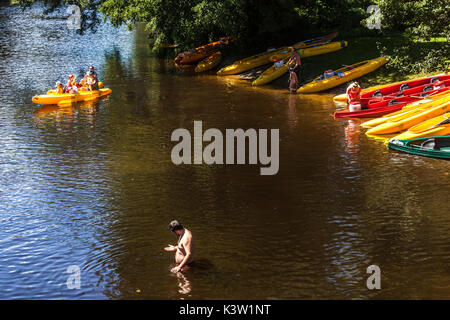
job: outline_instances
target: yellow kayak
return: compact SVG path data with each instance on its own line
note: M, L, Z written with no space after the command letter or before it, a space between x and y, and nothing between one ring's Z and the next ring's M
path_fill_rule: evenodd
M35 96L32 99L33 102L39 104L57 104L62 101L69 101L71 102L84 101L91 98L93 99L104 96L109 94L113 91L108 88L103 88L98 90L92 91L81 91L78 93L50 94Z
M263 85L269 83L278 78L287 72L289 67L288 63L290 59L289 57L283 60L276 63L261 74L257 79L252 82L252 85L255 86Z
M256 55L234 62L233 64L223 68L216 73L221 76L228 75L233 75L270 63L269 57L275 52L286 50L290 47L283 47L278 49L271 51L260 53Z
M303 48L307 48L316 46L322 43L323 44L337 36L339 34L335 31L334 33L321 37L314 39L299 42L290 46L285 46L277 49L271 50L257 54L235 62L233 64L223 68L217 72L217 75L223 76L226 75L232 75L236 74L271 63L270 57L275 54L288 50L293 47L297 50Z
M420 112L430 108L439 104L447 100L441 100L450 94L447 92L443 92L429 97L425 100L416 101L407 105L400 110L396 112L391 113L387 115L361 123L361 126L367 128L372 128L386 122L393 122L398 121L405 117L407 117L414 112Z
M324 54L336 51L348 46L348 41L337 41L326 44L319 44L311 47L303 48L290 47L275 54L270 57L270 61L274 61L287 58L290 56L292 48L295 48L298 52L301 58L304 58Z
M379 57L379 58L368 60L344 67L335 71L335 75L326 79L322 79L322 77L319 77L307 84L297 90L297 93L313 93L323 91L332 88L360 77L377 69L387 63L387 59L383 57Z
M288 67L287 63L290 58L290 54L292 47L277 55L271 56L271 60L283 59L283 63L281 66L277 66L276 63L261 74L257 79L252 82L252 85L256 86L266 84L271 82L276 79L280 77L284 74L288 72ZM309 48L301 49L299 51L300 56L304 58L313 56L333 52L342 49L348 45L348 41L343 41L339 42L334 42Z
M446 102L436 106L429 109L423 110L420 112L414 112L408 116L402 118L401 120L393 122L386 122L379 125L371 129L366 132L367 135L382 135L386 134L399 133L408 129L415 125L427 120L443 114L450 111L450 101Z
M195 68L195 72L204 72L212 69L220 63L222 59L222 55L220 51L218 51L200 61Z
M423 122L412 127L407 131L393 138L393 139L397 139L401 140L419 138L425 137L440 136L450 135L450 113L446 113L442 115Z

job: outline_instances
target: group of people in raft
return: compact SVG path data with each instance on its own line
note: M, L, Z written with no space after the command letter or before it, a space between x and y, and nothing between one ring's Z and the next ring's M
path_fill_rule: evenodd
M98 90L99 88L98 76L94 69L94 66L90 65L89 70L84 77L78 84L76 81L76 77L72 74L68 76L68 83L64 86L60 81L56 82L56 94L73 93L78 93L80 88L80 91L89 91Z
M288 81L289 85L289 89L291 93L295 93L298 88L299 82L297 72L301 64L301 59L299 53L293 47L291 51L291 56L287 64L289 72L289 77ZM361 110L360 97L361 91L362 89L358 82L352 82L347 88L346 92L350 111L356 111ZM332 76L335 74L332 70L329 70L324 73L323 77L326 78ZM276 60L275 64L278 62Z

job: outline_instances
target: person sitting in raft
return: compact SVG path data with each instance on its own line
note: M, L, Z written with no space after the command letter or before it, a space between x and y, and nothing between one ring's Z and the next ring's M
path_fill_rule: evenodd
M176 267L171 269L172 272L177 273L181 271L187 271L192 265L194 261L193 251L193 238L192 234L189 230L184 228L182 224L176 220L169 223L169 230L175 234L178 238L178 242L177 246L171 245L170 244L163 250L170 252L175 252L175 257Z
M89 89L91 91L95 90L99 90L98 79L97 73L95 72L94 68L95 67L91 65L89 68L89 70L85 76L83 80L84 80L86 85Z
M289 85L290 93L296 93L296 91L298 87L298 78L296 73L293 68L290 68L289 71L290 75L289 76L289 81L288 79Z
M76 82L76 77L72 74L68 76L68 80L69 79L65 87L64 88L64 92L67 93L78 93L78 89L80 86L81 85Z
M346 91L347 95L347 101L349 105L349 110L352 111L356 111L361 110L360 93L361 95L361 87L358 82L353 82L348 86Z
M55 85L56 90L56 94L62 94L64 93L64 89L62 83L59 81L57 81Z

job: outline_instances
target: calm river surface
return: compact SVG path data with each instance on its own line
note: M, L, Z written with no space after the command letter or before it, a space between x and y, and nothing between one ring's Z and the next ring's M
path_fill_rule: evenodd
M450 298L450 162L416 157L388 151L381 142L367 138L356 122L336 121L331 117L336 108L331 95L292 96L278 88L252 88L249 82L213 75L190 75L177 72L170 61L152 57L146 33L101 26L96 34L77 35L67 30L64 19L42 19L39 7L23 13L17 9L0 7L0 299L289 299ZM175 166L170 160L172 131L178 128L193 130L193 120L203 120L203 128L280 128L280 170L276 176L259 176L259 165L204 166ZM82 76L89 64L95 64L101 79L114 91L108 99L67 108L44 107L31 103L32 95L45 92L70 72ZM176 217L195 233L198 267L180 277L170 273L174 255L163 251L164 246L177 240L167 229L168 223ZM366 286L366 268L373 263L381 267L383 289L371 292ZM81 270L81 289L69 290L66 285L69 265L78 265Z

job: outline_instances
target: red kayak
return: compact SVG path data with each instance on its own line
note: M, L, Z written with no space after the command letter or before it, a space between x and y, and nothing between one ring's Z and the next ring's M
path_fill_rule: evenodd
M408 90L428 85L437 86L441 82L445 81L450 80L450 75L440 75L431 77L408 81L396 84L376 90L371 91L361 94L360 98L362 106L367 106L370 100L374 99L393 98L397 96L404 96L410 94Z
M396 98L410 96L417 96L421 97L423 96L427 96L429 92L450 86L450 80L440 82L436 82L432 84L428 84L419 86L406 90L397 92L391 95L377 98L372 98L369 100L365 99L364 101L361 101L361 105L367 107L374 103L377 103L381 101L388 101Z
M426 92L422 92L416 96L409 96L399 97L394 99L381 101L374 103L370 104L368 108L356 111L339 111L334 113L334 118L376 118L397 111L401 110L406 105L423 99L426 97L449 90L450 87L444 87L439 89Z

